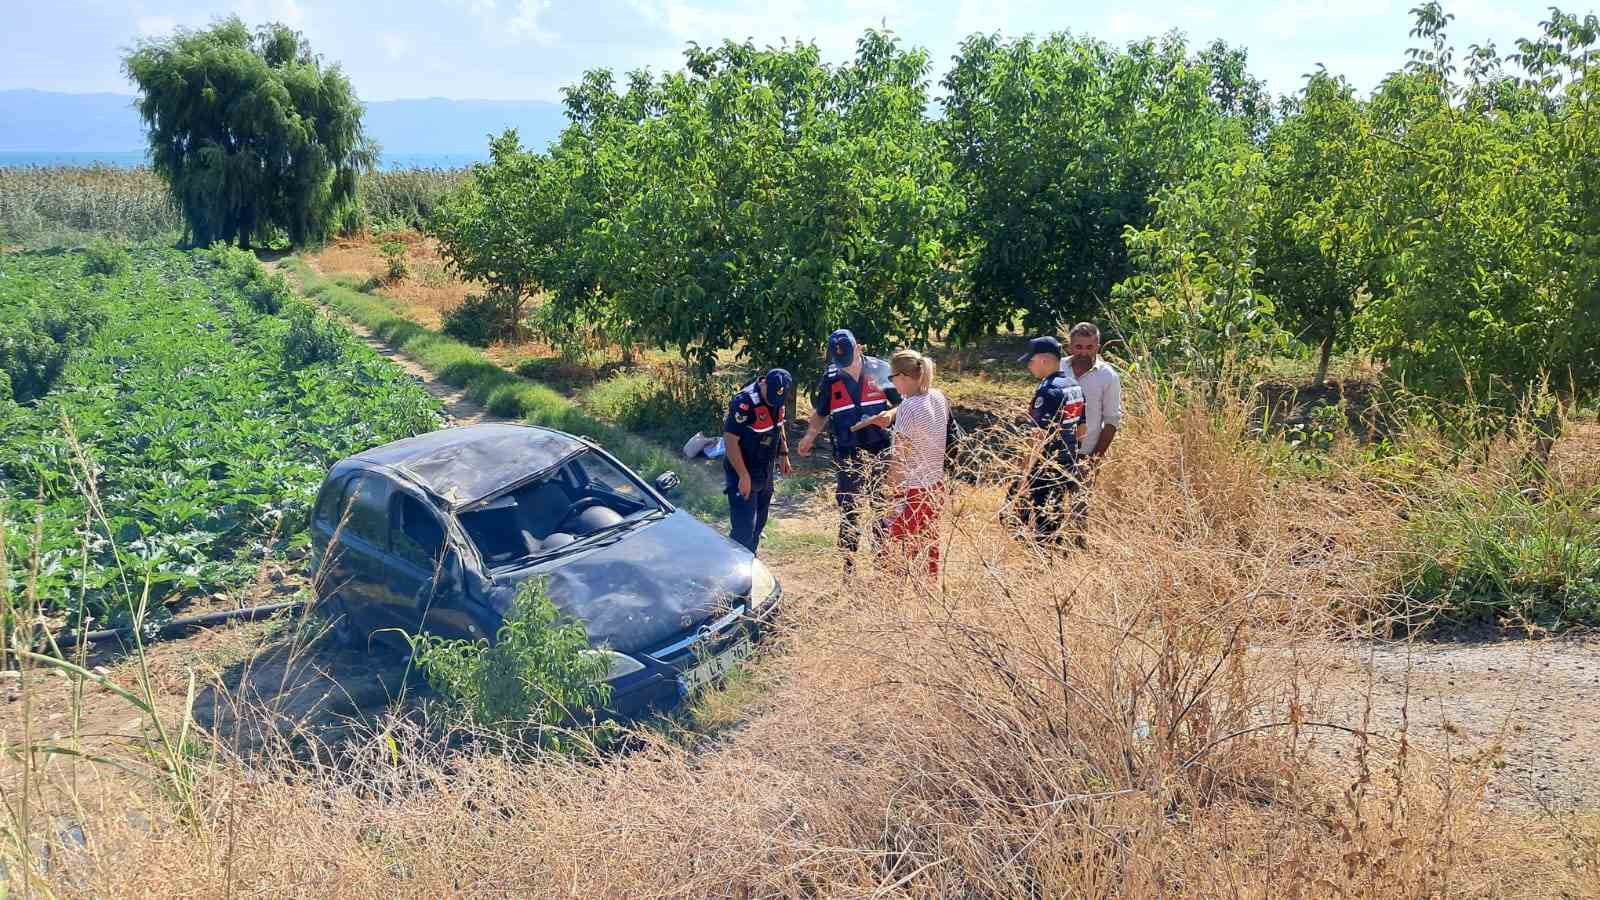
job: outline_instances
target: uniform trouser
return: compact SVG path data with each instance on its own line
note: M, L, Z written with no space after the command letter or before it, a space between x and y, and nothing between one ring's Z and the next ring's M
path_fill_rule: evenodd
M1037 537L1044 542L1058 542L1067 530L1080 535L1087 515L1087 499L1075 464L1047 463L1033 471L1022 487L1016 505L1023 521L1031 527Z
M887 452L858 451L836 460L836 501L840 511L838 547L847 553L853 553L858 549L863 522L868 512L871 491L880 483L887 464Z
M731 539L748 549L751 553L755 553L768 518L769 509L774 493L773 487L769 486L763 489L753 489L749 499L744 498L734 486L727 491L730 514Z

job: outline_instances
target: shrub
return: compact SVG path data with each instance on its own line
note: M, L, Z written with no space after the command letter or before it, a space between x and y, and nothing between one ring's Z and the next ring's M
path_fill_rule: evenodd
M495 341L507 339L513 335L514 328L512 304L505 297L492 290L486 293L469 295L457 306L445 312L442 318L442 329L444 333L463 342L477 346L487 346Z
M609 699L609 685L601 681L610 666L604 655L590 653L586 630L580 621L562 621L541 580L531 579L521 586L510 613L491 644L423 635L412 639L417 661L430 686L440 693L468 724L516 741L559 750L563 724L594 715Z
M287 368L296 369L322 362L337 362L343 354L344 335L341 328L306 305L296 304L291 307L288 317L289 325L283 336L283 361Z
M646 372L619 373L594 386L585 395L585 404L598 415L630 430L647 433L662 434L717 429L730 397L739 384L734 379L699 376L680 366L657 366Z
M276 315L282 310L291 296L291 291L281 275L268 275L252 253L217 242L206 251L207 258L223 272L233 287L237 288L253 310L261 314Z
M380 243L380 251L387 263L387 279L392 282L401 281L409 275L409 270L406 253L407 249L404 243L395 239L386 239Z
M107 239L94 239L84 249L84 274L89 275L97 275L113 276L126 271L130 263L129 254L123 245Z

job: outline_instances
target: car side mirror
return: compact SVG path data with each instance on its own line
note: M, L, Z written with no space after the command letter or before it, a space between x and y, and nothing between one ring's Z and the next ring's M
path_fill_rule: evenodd
M674 471L666 471L656 476L652 483L655 489L662 494L669 494L673 492L680 486L681 481Z

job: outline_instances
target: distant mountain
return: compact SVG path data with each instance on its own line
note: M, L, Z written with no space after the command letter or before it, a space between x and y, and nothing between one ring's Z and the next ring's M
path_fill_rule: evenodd
M384 155L483 154L489 137L509 127L517 127L524 146L543 149L557 136L566 123L561 105L542 101L498 101L431 98L425 99L369 102L364 120L368 134L380 144ZM144 131L130 95L57 93L32 90L0 90L0 152L136 152L144 149Z

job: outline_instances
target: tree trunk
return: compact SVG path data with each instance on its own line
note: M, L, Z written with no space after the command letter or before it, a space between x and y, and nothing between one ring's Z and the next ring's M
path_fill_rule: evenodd
M1337 332L1337 325L1330 324L1328 331L1321 344L1319 361L1315 377L1315 384L1320 385L1325 383Z

